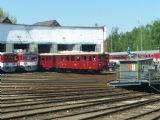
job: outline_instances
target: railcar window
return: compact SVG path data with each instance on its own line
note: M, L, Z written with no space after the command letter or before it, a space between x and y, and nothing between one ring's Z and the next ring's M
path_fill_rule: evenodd
M37 55L31 55L31 60L37 60Z
M76 56L76 61L80 61L80 56Z
M3 56L0 56L1 58L0 59L3 60Z
M92 56L89 56L89 61L92 61Z
M46 61L48 61L48 56L46 56Z
M101 62L102 60L102 56L100 56L102 55L98 56L98 62Z
M86 56L83 55L82 57L82 61L86 61Z
M66 56L66 61L69 61L69 56Z
M106 63L109 63L109 58L107 56L105 59Z
M62 55L61 57L61 61L64 61L64 57Z
M93 56L93 61L96 61L96 56Z
M14 60L13 56L9 55L5 55L4 58L5 61L13 61Z
M43 57L40 59L43 61L46 59Z
M15 55L14 58L15 61L18 60L18 56Z
M0 56L0 60L3 60L3 58L4 57Z
M49 60L51 60L51 56L49 56Z
M49 57L48 55L46 58L46 61L50 61L51 59L50 55Z
M71 56L71 61L74 61L74 56Z
M30 60L30 55L24 55L24 60Z

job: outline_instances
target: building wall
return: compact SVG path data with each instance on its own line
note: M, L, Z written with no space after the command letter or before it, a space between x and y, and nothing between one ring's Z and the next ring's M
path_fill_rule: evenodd
M0 24L0 43L9 44L53 44L53 45L51 48L52 50L50 51L57 51L54 49L58 48L54 45L60 44L76 44L75 49L80 49L80 45L83 44L94 44L98 45L97 51L98 50L100 51L98 52L103 52L103 45L106 34L105 27L43 27L39 26L23 25L18 25L4 24ZM34 47L30 47L32 52L33 49L32 48ZM99 46L100 44L100 48Z

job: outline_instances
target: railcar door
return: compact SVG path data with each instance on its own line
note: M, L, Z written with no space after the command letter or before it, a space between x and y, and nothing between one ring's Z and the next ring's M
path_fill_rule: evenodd
M97 70L98 69L97 66L97 55L88 55L88 63L87 61L88 70Z
M64 63L65 65L64 61L65 63L65 59L64 55L58 55L56 58L57 63L56 61L56 67L57 69L61 69L64 68Z
M81 64L80 59L81 61L80 55L76 55L75 58L74 70L75 69L81 69Z
M99 54L98 56L97 69L97 70L101 70L106 69L107 71L109 60L109 55L105 54Z
M39 64L41 64L43 68L47 69L51 69L52 67L52 56L50 56L46 55L48 56L41 56L41 63Z
M70 59L69 55L66 55L65 58L65 66L64 67L65 69L69 69L71 65Z
M46 64L49 69L53 68L52 67L52 56L47 56L46 59Z
M45 68L45 56L40 56L39 59L39 65L43 68Z
M86 55L82 55L81 58L81 69L85 69L83 70L87 69L87 63L88 65L87 60L87 56Z
M70 64L69 62L70 67L68 68L72 69L75 69L76 64L75 59L75 55L71 55L70 58Z

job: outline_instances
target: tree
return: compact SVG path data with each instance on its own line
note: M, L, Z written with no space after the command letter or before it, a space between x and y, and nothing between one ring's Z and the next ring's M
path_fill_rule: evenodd
M107 39L108 51L111 52L119 52L126 51L127 48L130 47L132 51L141 50L141 46L143 49L144 50L155 50L160 49L160 20L155 20L153 23L149 24L143 26L135 27L132 31L123 33L119 33L119 31L118 27L113 27L111 32Z
M9 13L6 13L1 7L0 10L0 18L4 17L8 17L12 22L13 23L15 24L17 22L16 18L9 15Z
M151 27L151 29L152 35L151 33L152 37L152 41L153 47L154 49L158 49L160 46L160 20L156 20L158 21L154 21Z

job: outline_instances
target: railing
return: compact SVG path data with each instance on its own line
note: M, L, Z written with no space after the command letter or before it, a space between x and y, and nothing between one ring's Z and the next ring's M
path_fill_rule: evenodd
M116 73L116 80L120 80L118 81L123 80L133 81L142 82L148 82L150 86L152 83L160 84L160 73L158 73L158 72L154 70L143 71L137 72L139 71L121 71L117 70Z
M151 86L151 84L159 84L160 86L160 73L156 72L156 71L153 73L149 71L149 86Z

